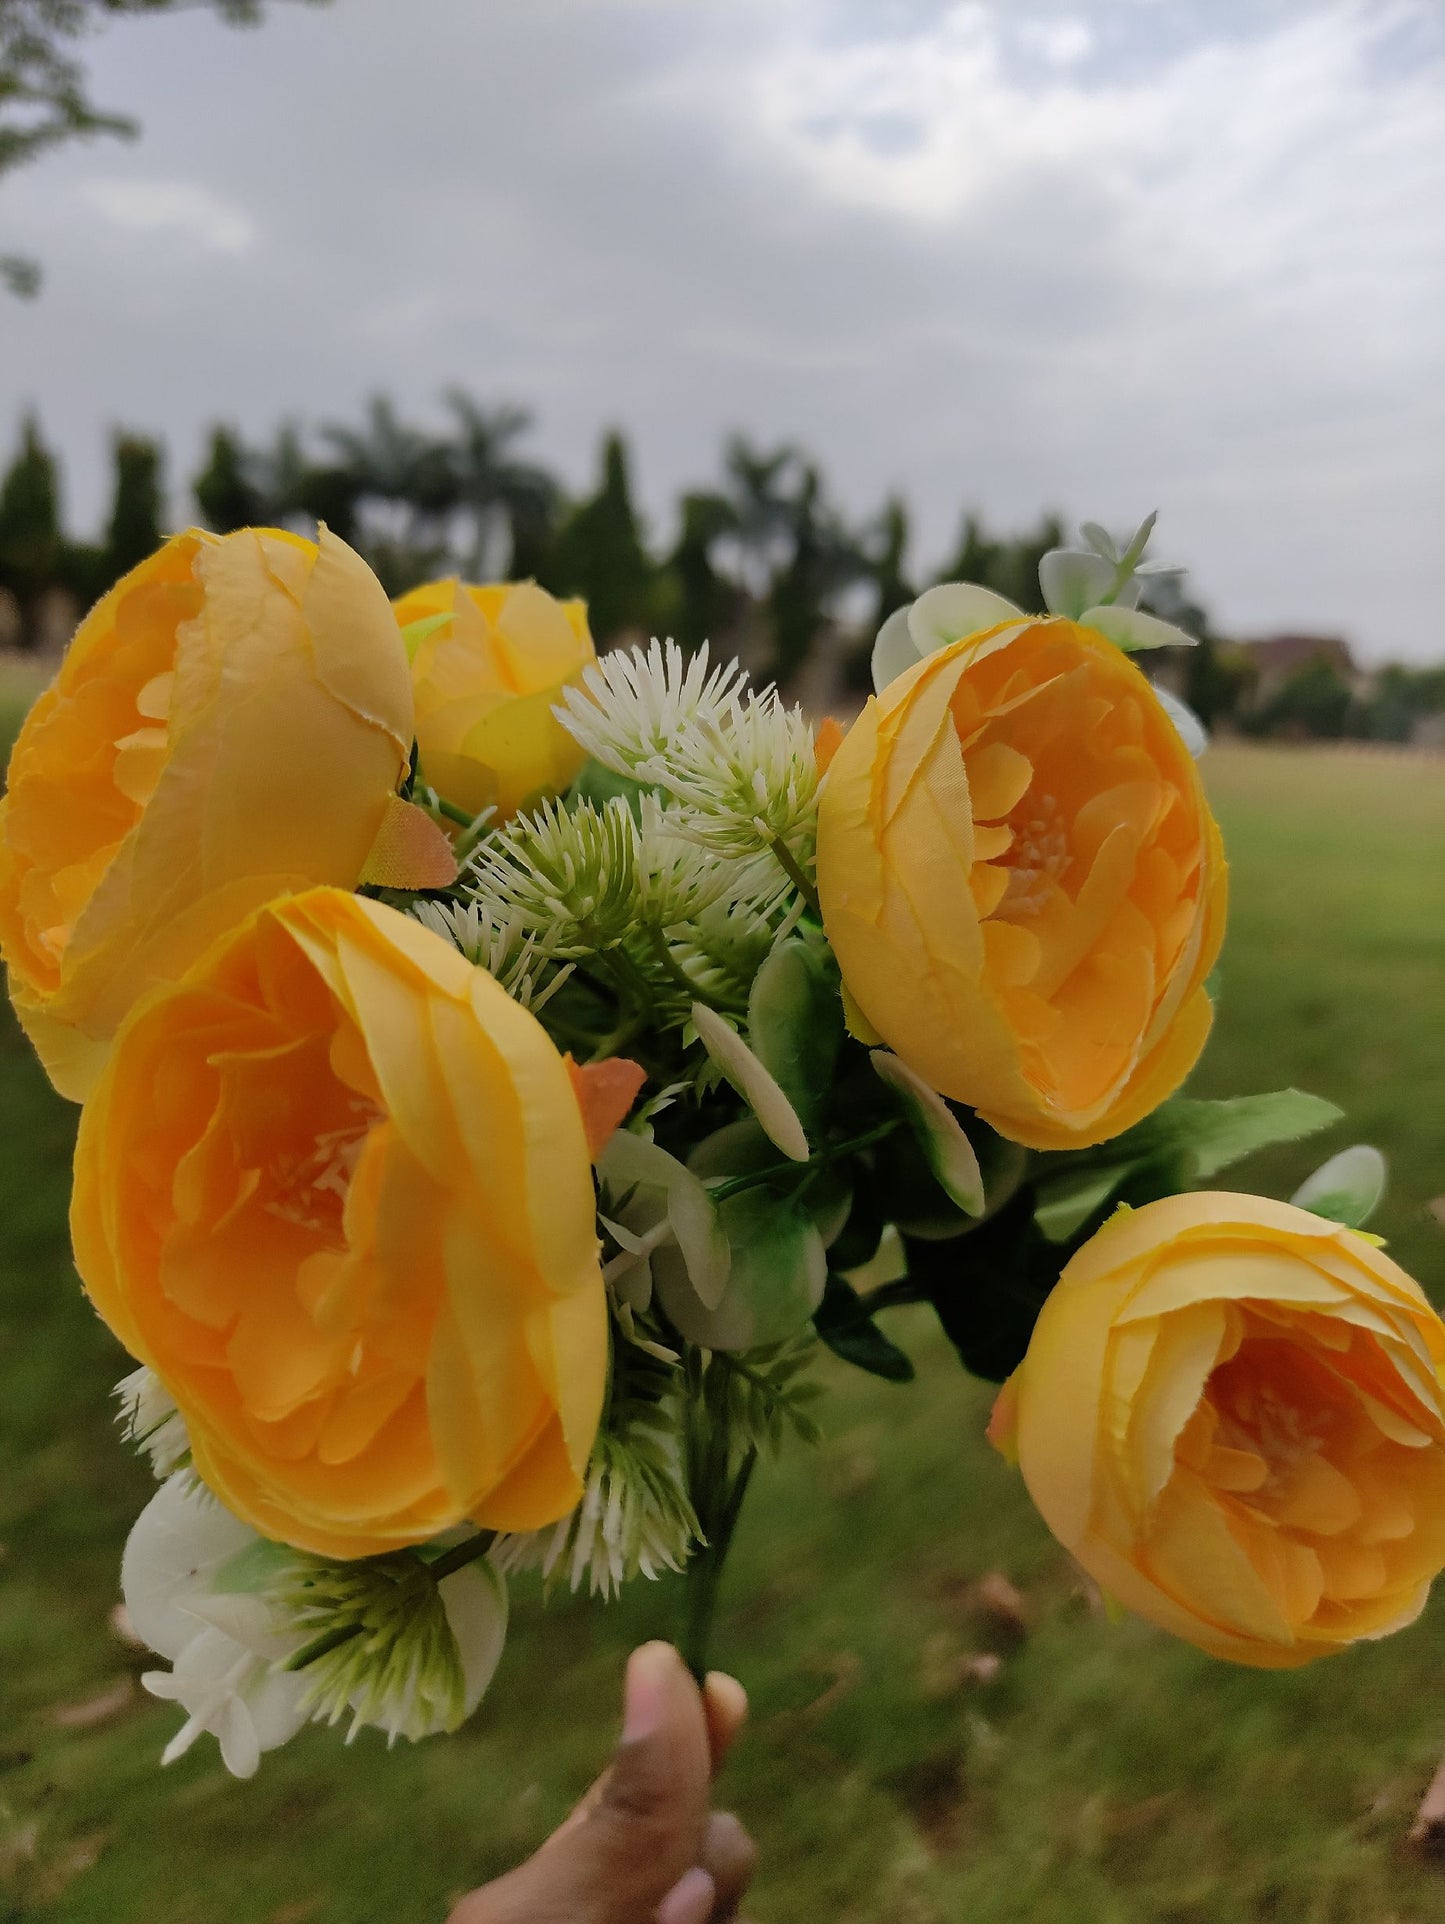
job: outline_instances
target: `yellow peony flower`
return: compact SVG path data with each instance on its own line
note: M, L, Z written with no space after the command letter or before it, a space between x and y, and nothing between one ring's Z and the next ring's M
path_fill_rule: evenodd
M1221 842L1192 759L1142 673L1103 635L1064 619L1020 620L959 639L918 661L869 703L833 756L819 802L817 881L827 933L863 1022L935 1090L973 1107L1002 1135L1040 1149L1079 1147L1108 1139L1144 1116L1178 1086L1201 1052L1212 1018L1204 983L1223 938L1227 879Z
M565 790L581 769L586 754L551 713L566 686L577 683L596 656L582 600L558 601L532 583L470 585L451 578L416 588L393 604L403 627L440 614L454 617L419 640L413 659L417 738L423 776L445 800L473 815L492 805L504 821L533 798Z
M1365 1238L1294 1206L1245 1195L1202 1193L1169 1198L1115 1217L1073 1258L1045 1305L1024 1362L1001 1393L989 1434L1017 1462L1049 1527L1109 1594L1154 1622L1219 1657L1266 1668L1297 1665L1412 1622L1445 1560L1445 1328L1414 1281Z
M556 1521L577 1502L600 1413L609 1344L587 1139L566 1064L535 1019L441 938L394 910L336 889L317 889L272 903L211 949L177 986L157 991L132 1013L80 1121L71 1222L78 1269L96 1308L128 1349L160 1377L187 1423L196 1470L229 1509L264 1535L324 1555L355 1558L425 1539L464 1520L514 1532Z
M280 892L321 882L355 884L411 752L412 702L403 643L381 586L353 550L323 530L319 546L276 530L247 530L222 538L195 530L177 536L119 582L82 623L54 681L32 709L13 750L0 830L0 942L18 1014L60 1091L81 1098L100 1067L109 1037L140 994L160 980L174 979L222 931Z

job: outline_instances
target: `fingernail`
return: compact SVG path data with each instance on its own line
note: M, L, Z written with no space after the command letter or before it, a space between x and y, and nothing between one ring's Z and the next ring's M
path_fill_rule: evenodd
M662 1723L665 1710L668 1683L677 1661L673 1648L666 1643L655 1642L643 1646L633 1652L627 1664L624 1698L623 1742L633 1742L652 1734Z
M693 1868L687 1872L662 1901L656 1913L657 1924L706 1924L712 1913L716 1899L716 1887L711 1874L699 1868Z

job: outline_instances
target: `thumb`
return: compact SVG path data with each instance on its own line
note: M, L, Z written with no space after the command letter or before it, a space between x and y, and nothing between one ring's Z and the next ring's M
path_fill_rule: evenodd
M470 1924L544 1924L639 1924L652 1918L660 1902L700 1859L708 1813L711 1767L708 1719L700 1692L672 1645L653 1642L634 1652L628 1663L622 1735L611 1764L570 1818L525 1865L486 1890L496 1908L460 1914Z

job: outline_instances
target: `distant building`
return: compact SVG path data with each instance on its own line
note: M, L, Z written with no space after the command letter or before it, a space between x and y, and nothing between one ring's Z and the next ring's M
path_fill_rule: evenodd
M1322 659L1353 689L1361 682L1362 674L1353 657L1348 643L1343 638L1293 634L1281 634L1237 644L1240 653L1256 672L1257 678L1252 695L1252 705L1259 705L1266 701L1300 669Z

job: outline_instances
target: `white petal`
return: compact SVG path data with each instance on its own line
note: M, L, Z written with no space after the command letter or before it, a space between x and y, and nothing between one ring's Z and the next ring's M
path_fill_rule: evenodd
M806 1162L811 1150L800 1119L780 1086L749 1047L718 1013L700 1002L692 1004L692 1019L703 1045L724 1076L750 1106L759 1123L776 1146L793 1161Z
M1127 652L1170 646L1195 646L1198 639L1183 630L1138 609L1115 605L1089 607L1077 617L1081 625L1093 628Z
M239 1779L249 1779L255 1775L260 1763L261 1747L255 1726L247 1706L238 1699L231 1699L218 1716L215 1731L219 1742L223 1763L230 1774Z
M1209 737L1203 723L1193 709L1165 687L1157 683L1151 683L1153 692L1176 729L1192 757L1196 759L1203 755L1209 745Z
M1076 620L1085 610L1094 606L1108 593L1118 574L1118 567L1094 551L1062 549L1049 550L1040 560L1038 571L1040 586L1046 606L1054 614Z
M905 605L888 616L879 631L871 654L871 671L875 691L881 693L896 678L918 662L920 654L911 637L909 622L909 608Z
M969 583L944 583L927 590L915 600L908 612L909 631L919 656L925 656L963 637L1023 617L1023 611L1005 598L985 588Z
M183 1472L169 1479L155 1494L133 1526L122 1557L121 1582L127 1610L136 1634L157 1653L175 1660L196 1635L197 1623L188 1606L209 1593L211 1577L227 1560L256 1538L256 1533L225 1510L194 1478Z

